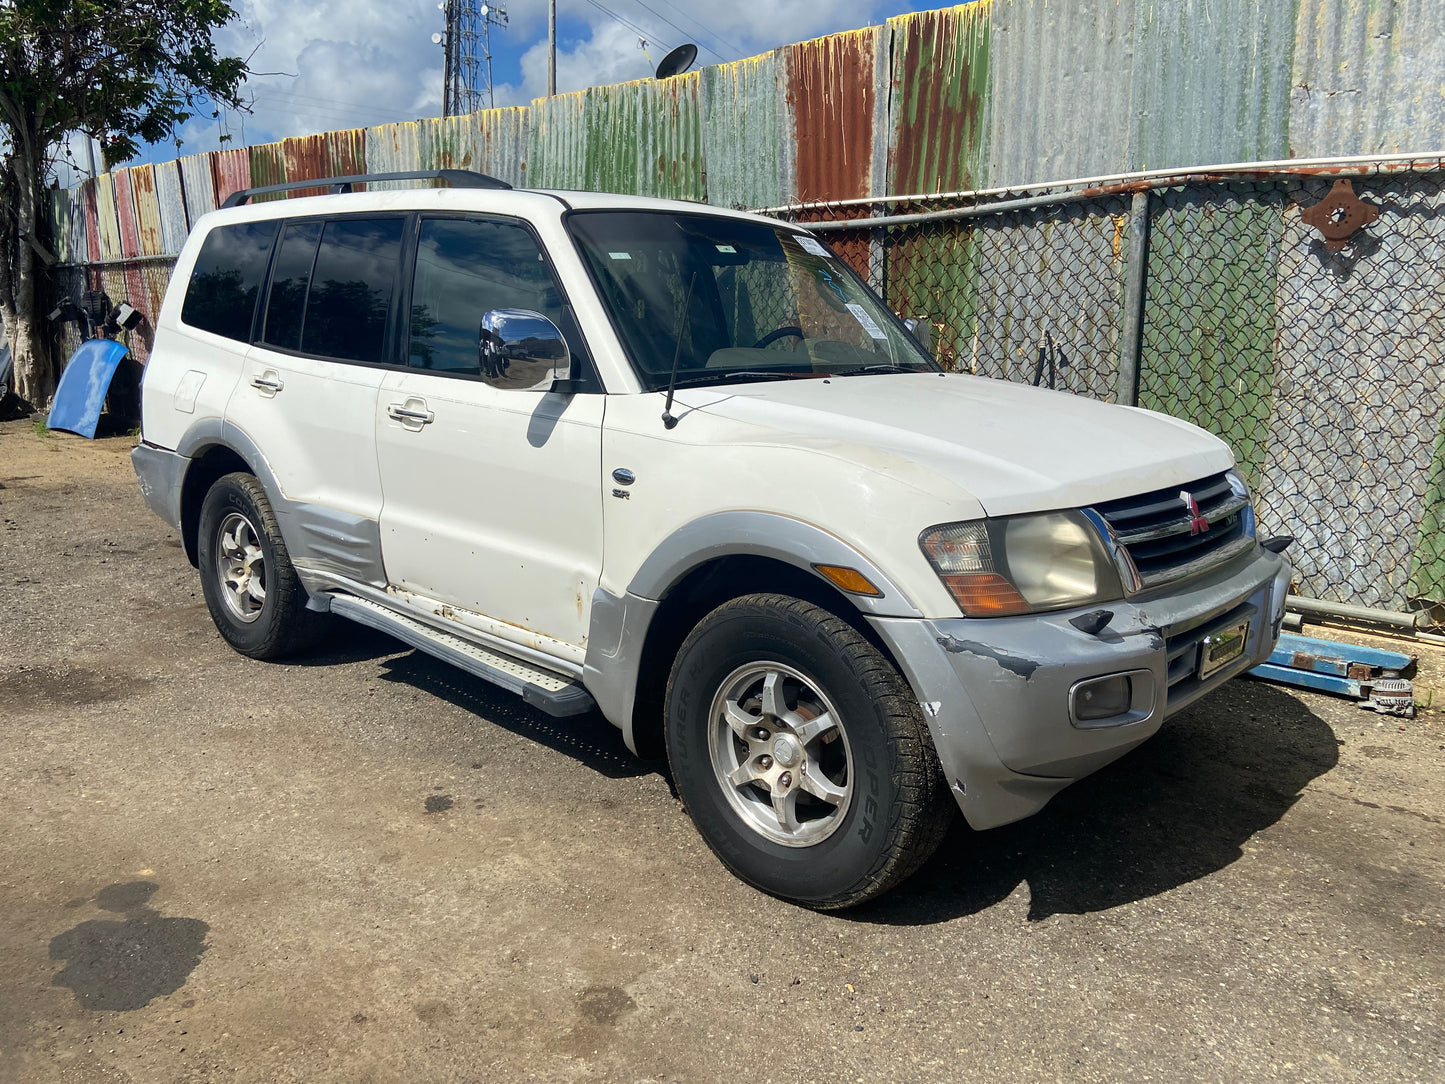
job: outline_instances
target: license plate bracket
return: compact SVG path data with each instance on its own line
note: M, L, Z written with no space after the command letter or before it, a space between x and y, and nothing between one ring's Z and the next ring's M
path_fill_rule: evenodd
M1206 679L1239 657L1243 653L1247 640L1251 621L1246 620L1205 637L1201 644L1198 675L1201 680Z

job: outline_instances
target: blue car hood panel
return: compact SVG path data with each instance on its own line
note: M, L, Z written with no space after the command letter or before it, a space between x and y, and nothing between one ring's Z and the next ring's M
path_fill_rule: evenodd
M98 422L111 381L121 360L129 351L125 345L111 340L97 339L84 342L71 357L62 374L47 421L47 428L69 431L90 439L94 438Z

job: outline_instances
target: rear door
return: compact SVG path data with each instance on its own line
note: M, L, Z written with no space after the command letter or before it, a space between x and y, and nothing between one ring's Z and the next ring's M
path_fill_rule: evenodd
M385 376L375 412L376 449L384 498L380 519L387 580L406 591L486 616L506 627L494 630L523 644L558 650L535 636L579 649L585 645L591 602L599 578L602 549L601 494L601 430L604 395L591 393L551 394L552 364L503 358L479 359L478 334L485 313L503 308L541 313L562 330L579 372L595 385L583 343L540 242L524 222L483 216L422 216L419 222L406 343L408 368Z
M377 394L391 350L407 215L291 220L284 223L273 262L258 343L250 349L228 408L227 422L242 430L261 449L289 507L277 509L297 562L376 584L383 581L376 527L381 508L381 485L373 443Z

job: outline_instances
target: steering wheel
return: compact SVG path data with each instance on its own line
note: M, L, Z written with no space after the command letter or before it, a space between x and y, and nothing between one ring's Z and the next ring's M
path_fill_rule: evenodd
M766 334L753 345L754 349L763 348L786 336L793 336L802 341L805 337L803 330L796 326L782 326Z

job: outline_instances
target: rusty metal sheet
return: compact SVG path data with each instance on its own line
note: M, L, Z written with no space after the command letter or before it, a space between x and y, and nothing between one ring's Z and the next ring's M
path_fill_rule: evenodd
M80 190L84 213L86 236L86 259L93 261L104 258L99 224L98 193L99 186L97 180L93 178L82 183Z
M406 169L467 169L490 175L518 187L529 186L527 170L529 110L521 107L482 110L469 114L417 122L415 159Z
M159 255L165 253L160 207L156 189L155 167L146 163L129 171L135 208L139 247L139 255Z
M279 180L268 180L263 183L278 183L331 176L329 148L324 133L304 136L285 138L280 143L283 168L283 177ZM295 190L288 195L296 198L326 194L325 186Z
M249 148L237 148L212 152L211 156L215 186L214 203L218 208L232 193L266 182L252 181L251 164L251 152Z
M585 101L583 93L577 92L534 100L530 105L531 119L529 134L528 166L529 184L539 188L562 189L579 189L585 187L585 134L582 122L584 115Z
M97 222L100 244L99 251L101 260L119 260L123 255L119 220L117 216L117 206L114 174L106 173L95 179L97 206Z
M182 190L187 228L194 226L201 216L214 210L217 205L217 177L215 167L216 154L198 154L181 158L178 163L182 181Z
M121 242L122 256L129 257L140 255L139 224L137 219L133 191L133 171L129 169L118 169L112 174L114 183L115 203Z
M664 81L640 80L534 101L528 160L528 184L535 187L584 189L694 200L704 199L705 187L700 118L701 73L693 72Z
M161 251L168 254L178 254L188 234L185 204L179 163L173 161L159 164L154 167L156 197L158 202L161 224Z
M1288 106L1289 154L1278 157L1314 157L1402 152L1445 147L1445 96L1441 92L1441 73L1445 71L1445 5L1434 0L1299 0Z
M1295 38L1294 4L1248 0L1136 0L1130 86L1131 146L1127 168L1138 170L1230 162L1287 159L1291 69ZM1088 43L1075 42L1075 48L1089 49Z
M877 86L877 56L882 29L872 27L787 46L780 50L784 64L786 103L793 125L792 142L795 177L793 198L802 201L855 198L873 195L875 148L874 135Z
M1057 0L1053 2L999 2L993 5L988 96L988 169L984 187L1004 187L1039 181L1126 171L1129 161L1130 86L1136 0L1096 3L1085 0Z
M88 258L89 246L86 239L91 225L86 220L86 208L85 189L79 187L71 189L59 189L50 191L50 211L55 254L62 263L84 263Z
M375 173L403 172L420 168L419 139L420 122L401 122L372 127L365 130L365 155L370 170ZM406 182L384 182L368 187L377 191L410 187Z
M987 131L986 110L990 78L993 0L982 0L964 7L916 13L890 19L886 25L891 38L892 83L889 95L887 191L896 194L947 192L981 187Z
M286 179L285 162L282 142L254 145L249 148L250 174L250 185L255 188L284 183ZM270 194L253 198L253 202L263 202L286 198L285 194Z
M347 129L314 135L284 139L281 144L286 181L362 174L366 172L365 132L361 129ZM288 195L295 198L326 193L326 187L298 189Z
M707 168L706 185L708 201L718 206L753 208L784 205L794 189L782 138L778 54L773 53L702 69L700 102L703 154Z

